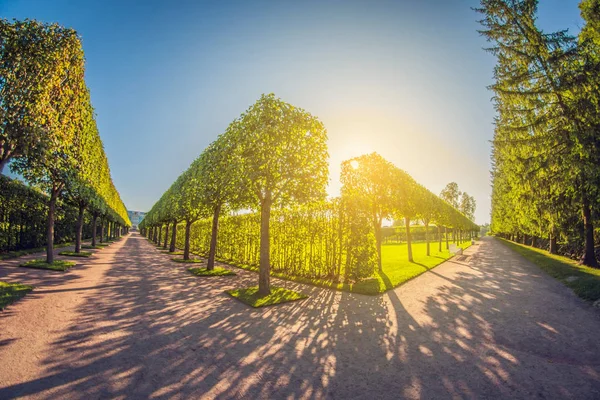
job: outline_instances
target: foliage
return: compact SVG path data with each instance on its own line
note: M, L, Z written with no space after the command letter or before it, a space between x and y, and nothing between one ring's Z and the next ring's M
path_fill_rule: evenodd
M34 290L32 286L25 285L0 281L0 310L4 309L10 304L18 300L23 297L32 290Z
M0 253L25 250L29 250L35 252L44 251L46 242L45 230L47 215L46 209L48 200L48 196L35 188L29 187L17 180L13 180L0 174ZM56 242L60 244L74 241L75 237L74 227L78 217L76 208L64 202L59 202L58 204L54 236ZM87 215L83 222L83 237L91 237L91 220Z
M278 287L272 287L269 295L263 295L259 294L259 286L242 289L235 289L226 291L226 293L246 304L255 308L285 303L287 302L309 298L307 296L298 292Z
M65 271L77 264L74 262L62 260L56 260L52 263L48 263L43 259L34 260L28 261L19 265L20 267L24 267L38 269L44 269L58 271Z
M215 269L210 270L206 268L189 268L188 271L192 274L198 276L234 276L237 274L236 273L227 269L218 267L213 268Z
M598 217L600 170L600 146L598 141L600 130L599 106L600 92L597 30L597 1L585 1L581 3L582 15L586 21L579 40L564 31L545 33L536 24L537 0L483 0L478 11L482 16L482 35L492 44L488 50L498 59L494 73L495 83L491 86L498 115L496 119L493 152L492 231L526 242L540 238L549 238L551 252L557 252L557 240L577 246L583 264L593 266L598 266L594 251L594 227Z
M55 223L60 216L56 214L61 198L78 209L75 233L77 253L80 249L85 220L84 211L88 210L92 215L92 238L95 245L96 221L98 214L109 228L108 235L115 236L130 225L126 210L111 180L107 161L97 129L89 93L84 80L84 58L80 40L75 31L55 24L45 24L30 20L9 22L0 19L0 172L6 163L12 158L11 169L19 173L32 185L49 195L45 200L47 261L51 263L54 257ZM36 230L40 231L42 227L37 225Z

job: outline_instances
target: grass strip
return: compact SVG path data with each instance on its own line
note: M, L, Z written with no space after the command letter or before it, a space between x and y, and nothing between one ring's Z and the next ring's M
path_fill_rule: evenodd
M198 276L234 276L237 274L236 273L227 269L218 267L216 267L212 270L208 270L207 268L189 268L188 271L192 274Z
M78 253L70 251L62 251L64 252L60 252L59 255L75 257L89 257L94 253L88 252L80 252Z
M71 261L61 260L56 260L52 263L48 263L43 259L36 259L38 260L33 260L23 263L19 265L21 267L39 269L43 269L57 271L66 271L70 268L76 265L76 263Z
M205 261L201 259L190 259L186 260L182 258L172 258L171 260L175 262L184 263L201 263Z
M2 310L7 306L23 297L34 288L31 286L0 281L0 310Z

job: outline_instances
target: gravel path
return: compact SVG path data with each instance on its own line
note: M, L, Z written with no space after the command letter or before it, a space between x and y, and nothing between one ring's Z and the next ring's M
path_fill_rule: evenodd
M0 280L35 284L36 290L0 314L0 400L18 397L64 399L126 398L353 398L376 399L420 398L427 399L462 398L600 398L600 314L560 284L492 239L485 239L460 256L382 296L373 297L333 291L274 280L279 285L308 293L310 299L255 311L222 293L226 289L256 283L254 273L237 270L238 277L199 278L186 273L188 265L175 263L135 233L125 239L99 252L67 273L19 269L8 261L0 262Z

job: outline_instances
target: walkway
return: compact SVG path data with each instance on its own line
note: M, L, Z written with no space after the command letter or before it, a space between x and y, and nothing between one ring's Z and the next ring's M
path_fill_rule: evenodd
M188 265L175 263L138 235L134 234L105 249L67 273L21 269L6 261L0 263L0 280L37 284L36 290L0 314L0 399L17 397L90 399L99 398L391 398L578 398L600 398L600 313L573 295L568 289L492 239L487 238L458 257L382 296L372 297L328 290L273 280L278 284L310 294L310 299L255 311L224 294L223 290L257 283L256 274L238 270L238 277L199 278L186 273Z

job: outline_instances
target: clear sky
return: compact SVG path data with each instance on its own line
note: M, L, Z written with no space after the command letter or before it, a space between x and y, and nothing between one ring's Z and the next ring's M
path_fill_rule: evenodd
M478 35L477 15L469 8L478 4L475 0L417 0L225 1L144 1L0 0L0 16L7 18L31 18L72 27L81 34L87 61L86 77L114 181L128 209L147 211L168 187L227 125L264 93L274 92L277 96L318 116L328 129L330 160L330 195L339 194L340 161L375 150L411 175L436 194L451 180L477 199L476 222L489 222L490 170L490 145L494 112L487 87L491 82L494 59L482 50L486 43ZM545 30L569 29L574 35L582 24L576 0L541 0L539 22Z

